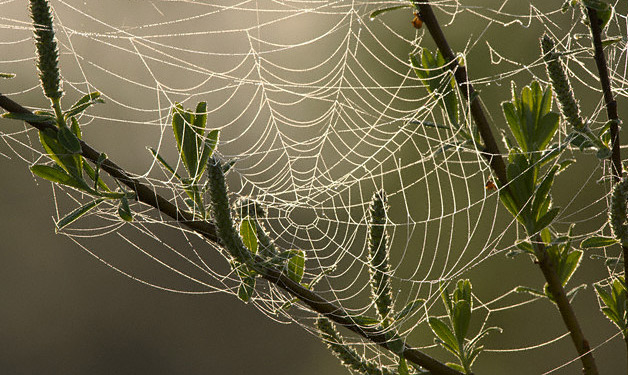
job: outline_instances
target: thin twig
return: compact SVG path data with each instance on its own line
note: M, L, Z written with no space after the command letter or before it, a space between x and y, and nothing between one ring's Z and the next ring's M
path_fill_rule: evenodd
M448 67L453 71L457 83L466 99L470 101L471 114L485 144L486 151L490 156L490 165L502 186L508 186L508 180L506 175L504 162L477 94L468 79L465 67L458 64L457 58L450 47L439 24L428 0L421 1L413 0L414 4L419 8L422 21L427 27L441 53L448 63ZM548 284L548 288L554 297L564 323L569 331L577 351L581 358L584 374L593 375L598 374L595 362L587 341L583 333L557 273L556 266L551 261L544 246L540 240L536 242L536 250L539 266Z
M593 38L594 56L603 93L606 107L608 121L611 121L610 127L611 143L611 168L614 182L617 183L621 178L622 174L622 170L620 149L619 126L620 121L617 110L617 103L612 92L607 64L602 42L602 30L599 23L596 10L587 6L587 11L591 33ZM622 250L624 262L624 276L628 275L628 246L622 245ZM626 349L627 359L628 357L628 337L625 337Z
M150 187L142 183L136 178L132 176L123 169L107 158L101 165L101 169L106 171L113 177L128 187L135 192L137 200L153 207L170 217L198 232L208 239L214 242L218 241L216 230L213 224L208 223L194 219L192 215L184 211L180 210L173 204L158 194ZM0 93L0 106L9 112L27 114L32 112ZM83 141L81 141L82 155L90 161L97 163L101 153ZM56 132L58 128L50 123L27 122L32 126L41 131L46 129L50 129Z
M475 123L484 142L485 148L482 153L487 159L490 165L502 187L507 188L508 184L505 165L496 141L491 130L490 125L482 107L479 96L472 85L468 80L466 68L458 63L458 59L450 47L444 34L428 1L423 1L413 0L415 5L420 9L420 16L423 21L441 53L447 62L447 66L453 73L457 83L465 99L470 100L470 111Z
M362 326L356 323L347 311L322 297L317 293L292 280L283 272L274 268L267 267L262 275L265 279L283 289L300 300L314 311L322 315L382 347L391 350L389 339L382 330L375 327ZM108 159L100 166L114 178L124 184L135 192L137 200L151 206L180 223L200 234L210 241L220 246L215 225L206 221L194 220L191 214L181 211L173 204L110 160ZM418 350L413 349L404 343L403 355L409 361L428 370L434 375L464 375ZM29 110L0 93L0 106L9 112L20 113L31 113ZM81 140L82 155L89 160L96 163L101 153ZM56 132L58 127L45 123L26 122L41 131L50 129ZM257 257L256 261L261 261L261 258Z
M589 22L593 39L594 53L594 57L597 67L606 106L608 120L612 121L610 127L612 151L611 158L612 172L615 182L619 181L621 177L622 171L620 151L620 142L618 129L619 125L619 119L617 109L617 103L613 95L609 77L608 69L601 38L601 30L598 19L596 10L587 6Z
M539 235L535 236L535 253L538 264L548 284L548 289L553 296L562 318L569 331L573 343L581 359L584 374L598 374L597 367L588 342L583 333L578 320L565 292L560 279L556 271L556 266L552 261Z

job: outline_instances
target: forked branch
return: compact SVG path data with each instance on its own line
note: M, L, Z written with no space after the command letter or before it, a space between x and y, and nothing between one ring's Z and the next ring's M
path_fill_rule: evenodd
M587 14L593 40L594 56L604 97L608 121L610 121L611 151L611 166L614 182L618 183L622 176L622 170L620 149L619 126L621 122L618 115L617 108L617 103L612 92L606 59L603 48L602 37L602 28L600 24L597 10L591 7L587 7ZM628 246L622 244L622 253L624 261L624 278L628 273ZM624 338L626 344L628 357L628 337Z

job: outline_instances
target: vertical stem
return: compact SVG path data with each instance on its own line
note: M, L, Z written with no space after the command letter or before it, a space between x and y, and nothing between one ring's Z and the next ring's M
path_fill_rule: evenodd
M578 320L566 294L556 270L556 266L552 261L545 248L539 235L536 235L534 243L536 257L540 268L548 284L548 289L552 295L558 308L565 325L568 329L573 343L581 359L584 374L598 374L598 372L592 352L590 350L590 346L583 333Z
M476 91L468 80L466 68L458 63L457 58L448 43L431 7L427 1L423 1L413 0L415 5L420 9L420 16L444 58L448 62L447 66L454 74L457 83L465 99L470 100L470 110L473 119L485 144L485 149L483 155L488 159L489 163L501 185L505 187L508 183L505 165L498 146L496 142Z
M52 106L53 110L54 110L57 121L59 127L66 127L67 125L64 118L62 108L61 110L60 98L52 98L50 99Z
M477 126L485 145L491 167L502 185L507 186L508 181L504 162L479 100L472 86L468 81L466 69L458 64L455 56L449 45L430 5L428 0L413 0L414 4L420 9L420 16L442 54L449 63L449 67L454 73L457 83L466 99L470 101L471 114ZM584 375L597 375L598 373L594 358L590 350L589 344L582 331L574 311L565 292L557 272L556 268L541 241L540 236L536 235L535 253L542 272L548 284L548 288L554 297L564 323L569 331L575 347L581 358Z
M605 101L608 120L612 121L610 127L612 156L611 157L611 166L614 183L617 183L621 179L622 171L620 149L619 126L620 121L617 110L617 103L613 95L605 56L604 54L601 36L602 31L598 19L596 10L587 6L587 12L593 40L594 52L594 56ZM628 275L628 246L622 245L622 250L624 262L624 275ZM628 354L628 346L627 348L627 356Z
M594 52L594 56L597 68L606 106L608 120L612 122L610 126L612 153L611 157L612 171L615 182L619 181L622 172L620 150L619 134L618 130L619 120L617 109L617 104L612 92L606 59L604 54L601 36L602 31L599 23L596 10L587 6L588 17L593 39Z

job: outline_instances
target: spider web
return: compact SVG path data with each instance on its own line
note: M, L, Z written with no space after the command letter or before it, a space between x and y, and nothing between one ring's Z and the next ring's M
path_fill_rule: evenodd
M457 135L434 96L429 94L410 66L407 54L435 48L427 31L411 27L412 12L406 8L370 20L370 12L397 2L337 1L91 1L52 0L60 50L65 106L91 91L100 91L107 104L93 107L80 118L86 140L184 209L182 189L143 146L154 148L172 164L181 168L170 125L172 106L178 102L191 109L200 101L208 102L208 128L221 130L218 153L222 159L236 161L227 178L232 198L250 196L262 203L268 212L263 224L279 247L303 249L307 256L305 281L325 275L313 289L355 314L374 314L369 300L367 233L368 209L373 192L384 188L389 200L387 230L391 240L391 270L397 311L416 298L425 298L427 307L408 318L398 327L402 333L411 333L410 342L423 348L434 347L424 323L426 316L444 314L439 299L439 284L469 277L474 284L476 312L481 325L500 325L506 329L500 338L486 343L489 357L569 343L562 325L555 325L540 338L522 338L507 330L522 323L508 323L546 302L512 291L517 285L529 285L533 268L523 259L509 260L504 255L526 236L499 203L497 193L484 188L492 172L477 148L455 145ZM561 14L559 3L512 1L441 1L435 4L446 34L464 62L496 129L506 129L498 103L510 98L510 81L521 88L533 79L548 82L537 41L544 32L554 36L565 51L572 84L587 95L581 109L594 128L605 123L604 105L590 52L581 48L591 45L577 10ZM153 287L184 293L237 293L238 277L223 259L228 254L140 203L133 204L134 223L122 223L117 216L117 206L105 204L62 231L81 247L117 271ZM604 230L609 189L605 164L594 157L567 150L561 159L578 158L578 183L559 178L555 204L563 208L555 226L564 231L574 222L579 236ZM35 74L30 21L24 3L16 1L2 1L1 71L18 72L18 78L3 82L4 94L34 110L46 108ZM252 303L273 320L298 323L310 330L312 313L298 304L284 308L291 296L260 281ZM613 84L620 106L626 97L626 8L618 3L608 34L624 38L606 50ZM32 163L46 161L33 130L3 120L3 155ZM53 187L58 219L88 199L70 189ZM598 271L577 277L573 284L599 281L618 271L585 259ZM349 338L371 356L388 364L391 359L368 343ZM573 355L546 364L547 372L571 365ZM602 351L614 337L605 330L595 341ZM461 108L462 130L473 127L468 110ZM120 242L119 249L103 248L103 236ZM560 138L569 132L561 123ZM425 125L429 122L445 125L437 128Z

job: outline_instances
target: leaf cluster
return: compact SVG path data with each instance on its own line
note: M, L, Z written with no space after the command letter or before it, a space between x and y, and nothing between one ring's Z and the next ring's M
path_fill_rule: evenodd
M609 320L618 327L625 338L628 338L628 310L627 306L628 300L628 289L625 281L625 277L621 276L614 278L610 284L610 293L601 284L594 284L595 289L603 304L602 311Z
M556 159L563 147L559 145L549 146L559 126L560 116L556 113L551 111L552 101L552 91L550 87L543 89L537 81L533 81L531 85L523 88L519 96L513 83L512 90L512 99L502 104L503 111L507 123L516 143L506 137L505 142L509 151L507 162L507 176L509 183L508 188L500 191L500 199L509 212L525 227L529 235L539 232L550 225L561 209L556 207L552 208L551 189L556 175L569 165L572 161L567 161L562 164L555 164L545 171L541 168Z
M194 111L184 109L180 104L176 103L172 110L172 126L180 159L188 175L184 178L155 150L151 148L149 150L171 176L179 182L187 196L184 201L192 215L197 217L201 220L207 220L209 212L208 206L205 200L205 194L209 188L208 183L199 184L209 161L217 145L219 136L219 130L211 130L206 133L207 111L207 102L199 102Z
M477 335L472 338L467 338L471 320L473 299L472 294L472 287L469 280L459 280L451 295L446 288L441 288L441 298L447 312L447 323L436 317L428 317L429 326L436 337L435 342L450 352L458 359L459 363L447 363L447 365L457 370L468 374L472 373L471 367L483 349L483 346L479 344L480 340L492 331L502 331L497 327L491 327L482 329Z

